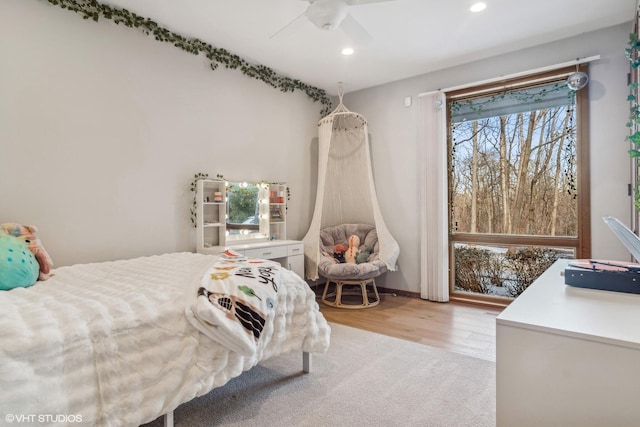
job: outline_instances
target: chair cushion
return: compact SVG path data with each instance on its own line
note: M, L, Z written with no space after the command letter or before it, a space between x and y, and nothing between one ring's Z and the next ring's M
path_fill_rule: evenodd
M322 256L319 261L318 268L319 274L323 277L333 280L361 280L376 277L387 271L386 263L378 259L379 245L377 234L375 226L367 224L345 224L327 228L320 230L320 249ZM341 263L336 263L333 257L334 247L338 244L343 244L348 246L348 238L352 235L357 235L360 240L360 250L367 248L372 248L372 251L367 262L359 264Z

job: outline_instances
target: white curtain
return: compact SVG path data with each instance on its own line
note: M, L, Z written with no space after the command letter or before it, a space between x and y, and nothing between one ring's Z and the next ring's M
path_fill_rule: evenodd
M370 224L376 227L379 244L379 259L383 261L391 271L396 270L396 262L399 255L399 246L386 227L377 200L371 165L367 123L362 115L348 111L341 103L337 110L319 122L319 148L318 183L314 213L308 232L303 239L305 252L305 275L307 279L314 280L318 279L319 245L319 234L321 229L342 224Z
M434 301L445 302L449 300L448 222L447 174L446 105L445 94L441 92L433 92L422 95L419 99L419 119L418 142L420 205L421 228L420 232L421 264L420 285L422 298Z

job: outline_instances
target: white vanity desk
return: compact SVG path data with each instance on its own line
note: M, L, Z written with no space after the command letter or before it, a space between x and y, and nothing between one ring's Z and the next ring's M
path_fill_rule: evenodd
M556 263L505 309L496 319L497 427L557 426L565 427L640 426L640 295L578 288L566 286L561 275L567 263L565 259Z
M215 253L220 253L227 249L243 254L249 257L273 260L280 263L284 267L294 272L304 279L304 247L302 241L292 240L267 240L241 244L228 244L225 246L210 248Z

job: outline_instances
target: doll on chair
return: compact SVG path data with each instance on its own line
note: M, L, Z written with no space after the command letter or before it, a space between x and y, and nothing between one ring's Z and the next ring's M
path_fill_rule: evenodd
M348 248L344 255L346 263L356 264L356 257L359 252L360 240L357 235L351 235L348 240L349 247Z

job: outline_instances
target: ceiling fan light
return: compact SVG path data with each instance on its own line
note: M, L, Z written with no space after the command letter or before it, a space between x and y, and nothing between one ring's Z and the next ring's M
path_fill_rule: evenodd
M317 0L310 4L305 13L310 22L311 22L318 28L328 31L332 31L338 28L348 13L348 8L345 2L340 0Z
M473 12L479 12L485 9L486 8L486 4L483 2L477 2L473 4L472 4L470 8L470 11Z
M346 47L342 49L341 53L346 56L352 55L354 53L354 49L350 47Z

